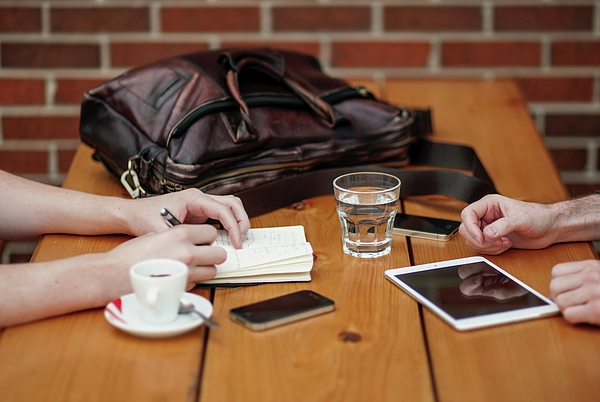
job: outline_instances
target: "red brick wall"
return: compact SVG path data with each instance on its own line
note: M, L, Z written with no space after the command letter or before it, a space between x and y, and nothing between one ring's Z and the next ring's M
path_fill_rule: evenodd
M600 137L600 2L572 0L436 0L380 0L376 2L365 0L215 0L209 1L129 0L0 0L0 168L42 181L60 184L78 143L78 122L79 104L83 92L131 67L171 55L212 48L242 45L265 45L295 49L317 55L330 74L351 78L426 77L463 78L515 78L530 106L532 115L573 195L600 188L599 157Z

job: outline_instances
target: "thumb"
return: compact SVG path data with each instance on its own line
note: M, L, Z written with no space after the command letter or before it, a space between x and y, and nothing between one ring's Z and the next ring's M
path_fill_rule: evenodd
M485 227L483 231L485 237L489 240L493 240L498 239L507 235L514 231L514 223L511 219L507 218L501 218L496 221Z

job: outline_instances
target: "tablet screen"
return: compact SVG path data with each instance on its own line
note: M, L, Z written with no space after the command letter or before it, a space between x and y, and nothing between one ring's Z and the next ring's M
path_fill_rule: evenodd
M492 314L545 305L549 304L527 289L491 266L484 262L473 262L455 266L444 267L404 274L394 275L399 280L403 282L451 316L456 319Z

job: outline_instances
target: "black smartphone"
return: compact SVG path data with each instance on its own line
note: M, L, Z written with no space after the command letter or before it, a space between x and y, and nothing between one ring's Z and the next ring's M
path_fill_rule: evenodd
M333 311L335 307L334 301L309 290L304 290L236 308L230 310L230 318L234 321L252 330L259 331L293 322L325 313Z
M452 220L434 218L403 214L397 214L394 223L393 233L411 237L415 237L443 241L447 241L454 237L458 231L461 222Z

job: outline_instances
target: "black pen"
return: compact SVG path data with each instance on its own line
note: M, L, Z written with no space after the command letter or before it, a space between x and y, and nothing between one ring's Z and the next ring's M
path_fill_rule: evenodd
M181 222L174 217L166 208L162 208L160 212L161 215L169 227L171 227L182 224L181 223Z

